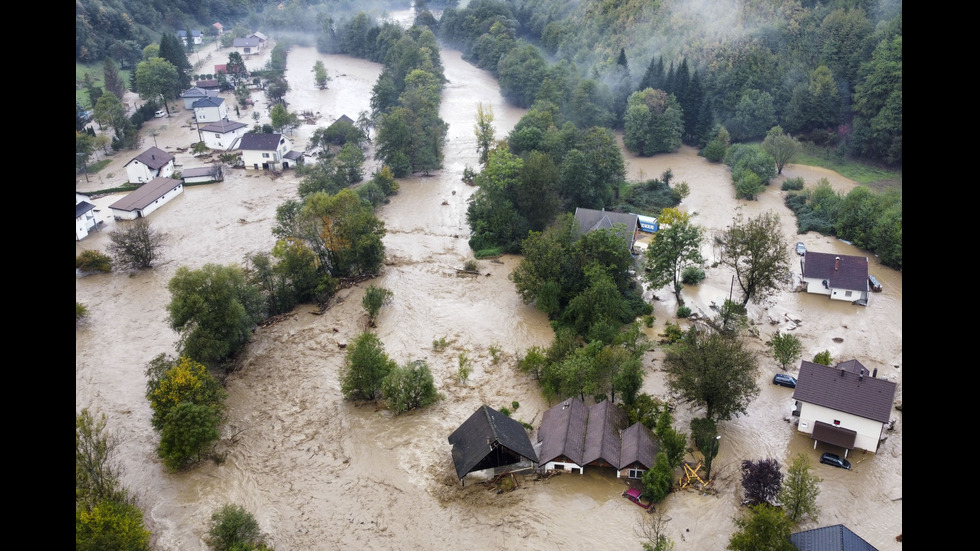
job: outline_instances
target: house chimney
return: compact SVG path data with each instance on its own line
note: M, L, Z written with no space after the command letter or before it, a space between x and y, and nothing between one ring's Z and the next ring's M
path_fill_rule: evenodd
M845 373L845 370L842 368L841 367L840 373L840 377L844 377Z
M873 378L877 378L878 367L873 370L872 376Z
M859 381L863 381L865 371L862 369L859 373Z
M834 270L837 271L839 270L839 264L841 259L838 255L835 259L835 266Z

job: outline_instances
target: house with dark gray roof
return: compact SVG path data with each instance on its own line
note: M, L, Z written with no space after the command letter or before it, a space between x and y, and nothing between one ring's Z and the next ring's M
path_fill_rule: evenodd
M194 86L186 90L180 95L183 100L185 109L193 109L194 103L201 99L209 97L215 97L218 95L218 91L217 87L210 89L206 89L198 86Z
M181 177L185 184L194 183L203 183L218 182L223 180L223 174L221 164L214 164L209 166L186 168L182 170Z
M111 204L110 208L116 220L132 220L146 216L158 209L183 192L183 182L176 179L161 177L144 184L121 199Z
M798 551L877 551L877 549L842 524L814 529L794 533L790 535L790 541Z
M847 301L866 306L869 294L868 279L868 257L806 251L803 258L802 277L808 293L812 293L828 295L831 299Z
M859 449L876 453L886 427L889 423L897 386L895 382L877 377L877 369L871 372L857 360L849 360L832 367L803 360L801 366L793 396L797 403L797 411L799 415L798 430L811 436L814 441L814 449L820 443L843 448L845 457L850 450Z
M248 126L244 123L223 119L218 121L199 126L201 137L207 147L211 149L227 150L233 146L239 138L245 134L248 130Z
M550 408L544 413L538 433L538 450L539 463L545 471L556 470L583 473L585 466L615 468L618 477L640 478L643 472L652 467L657 447L649 431L640 422L627 427L628 419L624 411L616 405L606 400L588 407L578 398L570 398Z
M264 42L260 38L253 36L245 38L235 38L233 42L233 46L242 56L250 56L259 53Z
M128 162L125 166L130 184L144 183L159 177L169 177L175 170L175 156L165 151L154 146L149 148Z
M589 232L599 230L615 230L622 238L626 247L633 253L633 247L641 228L637 214L631 214L583 208L576 208L574 216L579 231L579 235L583 235Z
M521 423L484 404L475 412L447 438L452 447L452 457L455 469L461 484L469 473L491 469L506 469L511 470L524 467L532 467L537 461L537 456L528 436L527 431Z
M207 96L193 102L192 106L194 111L195 120L199 123L206 123L215 122L227 118L228 114L227 105L224 98L218 97Z
M239 138L233 149L241 151L244 164L246 169L263 169L276 171L289 168L302 162L303 157L301 152L292 152L290 140L282 134L268 133L246 133Z

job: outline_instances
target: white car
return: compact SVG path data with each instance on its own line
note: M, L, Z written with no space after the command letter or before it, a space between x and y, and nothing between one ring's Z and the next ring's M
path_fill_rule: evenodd
M161 118L166 117L167 114L166 111L161 109L155 112L155 117L157 118Z

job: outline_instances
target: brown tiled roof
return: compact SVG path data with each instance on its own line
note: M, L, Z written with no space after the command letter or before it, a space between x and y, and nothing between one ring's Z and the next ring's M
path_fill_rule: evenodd
M543 416L541 426L538 432L538 439L542 444L539 456L542 464L563 456L577 464L582 465L585 442L585 434L589 411L583 402L575 398L570 398L546 411Z
M636 464L648 469L653 468L658 447L649 430L641 423L637 422L632 425L622 432L622 443L619 466L620 469Z
M831 367L803 360L801 364L797 385L793 395L794 399L885 423L889 421L892 406L896 389L896 383L870 376L866 368L855 360L843 362L836 367Z
M141 153L130 161L127 165L135 161L139 161L151 169L157 170L169 163L171 161L175 159L174 155L167 152L154 146Z
M170 178L160 177L152 180L144 184L121 199L110 205L111 209L126 211L131 211L145 208L157 200L170 191L182 185L182 181Z
M867 257L833 254L808 251L805 255L803 273L804 278L827 280L830 288L863 291L868 291L868 261Z
M811 436L815 440L848 449L853 449L856 441L857 432L853 430L844 428L820 421L816 421Z
M624 412L617 406L608 400L605 400L589 407L588 421L586 431L583 464L589 464L595 461L603 461L619 469L621 447L620 432L626 427L627 419Z

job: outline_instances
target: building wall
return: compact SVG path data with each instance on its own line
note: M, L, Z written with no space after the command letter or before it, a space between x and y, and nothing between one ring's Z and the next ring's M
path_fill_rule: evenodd
M583 468L579 465L574 463L568 462L552 461L545 464L545 471L556 470L562 470L570 472L578 472L578 474L583 474Z
M883 428L883 423L809 403L801 402L798 431L808 434L812 434L817 420L834 426L834 420L841 421L838 426L857 432L854 448L876 453Z
M202 136L206 145L212 149L217 149L226 150L232 146L237 138L246 133L249 128L243 127L235 131L221 134L214 132L202 131Z
M214 107L199 108L195 109L195 116L198 123L218 122L227 116L227 108L223 102L220 106Z
M95 227L96 223L96 219L94 210L90 210L81 217L76 219L76 240L81 240L88 236L89 230Z

